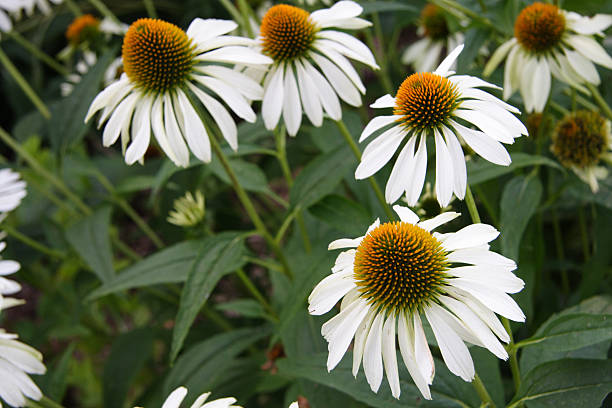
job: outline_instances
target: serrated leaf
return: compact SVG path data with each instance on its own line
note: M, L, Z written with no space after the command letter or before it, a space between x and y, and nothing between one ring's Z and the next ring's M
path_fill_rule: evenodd
M612 360L564 359L543 364L530 371L524 378L516 397L508 408L518 407L525 402L529 408L552 407L550 408L599 407L606 396L612 388Z
M104 406L109 407L122 407L131 383L151 354L153 346L154 333L152 329L146 328L142 328L123 334L116 338L113 344L109 355L106 359L103 376L103 394Z
M158 284L182 282L186 280L188 273L197 257L201 253L200 249L205 247L210 238L206 238L202 240L182 242L157 252L142 260L123 271L117 276L92 292L86 300L92 300L110 294L133 288L153 285Z
M84 119L91 103L97 94L105 72L109 64L116 54L116 50L110 50L102 56L92 68L82 77L80 82L76 84L70 95L52 104L51 109L51 118L48 125L48 130L52 148L57 152L63 151L79 142L83 138L92 122L85 124Z
M535 212L541 199L542 193L542 188L540 180L535 177L527 177L519 176L509 181L504 188L501 201L500 222L502 253L511 259L518 260L519 246L521 239L529 221Z
M116 275L113 266L113 259L109 235L109 229L111 213L111 207L104 207L67 228L65 234L68 241L83 260L103 283L107 283Z
M339 195L332 194L325 197L310 207L308 211L317 218L340 231L351 236L359 236L363 234L364 226L368 225L373 221L372 216L364 207L357 203Z
M554 161L544 156L531 155L524 153L515 153L511 154L512 162L509 166L500 166L489 162L481 158L478 158L467 162L468 183L472 186L490 180L494 179L523 167L539 165L544 165L558 169L563 171L562 167Z
M226 274L240 268L246 262L244 258L245 251L243 234L234 232L225 232L210 238L206 245L202 248L187 277L182 293L173 333L170 355L170 361L174 360L181 348L190 328L198 313L209 297L220 278Z
M354 158L352 154L346 146L343 145L335 149L318 157L310 162L300 173L296 178L290 193L290 203L292 207L307 208L318 201L327 194L331 193L350 169L354 168Z

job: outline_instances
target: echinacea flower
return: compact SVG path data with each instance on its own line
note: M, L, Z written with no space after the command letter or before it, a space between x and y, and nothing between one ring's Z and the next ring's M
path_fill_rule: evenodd
M597 180L606 178L608 174L607 168L600 165L602 161L612 164L612 138L610 121L601 116L598 112L590 111L578 111L566 115L558 124L553 135L551 149L560 162L566 167L570 168L578 177L590 186L591 190L595 193L599 188Z
M177 226L188 227L194 226L204 219L205 211L205 200L204 196L200 190L196 190L195 195L188 191L185 195L179 198L174 201L174 209L169 214L167 221Z
M451 33L443 9L433 4L427 4L423 9L421 13L419 26L416 33L420 36L423 37L408 47L402 56L402 63L413 66L416 72L425 72L432 71L440 62L443 49L452 50L464 42L464 35L460 32Z
M255 41L243 37L224 35L238 27L234 21L210 19L194 19L186 32L172 24L161 20L145 18L133 22L125 36L122 51L124 74L100 93L92 102L85 120L89 120L96 112L102 110L98 125L107 121L103 134L103 145L110 146L121 136L127 165L142 160L153 134L162 149L176 165L186 167L189 163L189 151L204 162L211 162L211 150L208 132L192 102L201 104L210 115L231 147L237 150L237 127L227 108L215 98L219 97L237 116L254 123L256 116L248 101L262 98L263 88L245 75L225 65L264 66L273 61L249 48Z
M515 21L514 37L500 46L494 53L484 71L484 75L488 76L505 57L504 75L504 99L508 99L517 88L520 92L527 112L542 112L549 97L551 86L551 75L563 82L578 89L584 89L581 84L588 83L599 85L600 79L595 63L612 70L612 59L594 37L596 35L603 36L603 32L612 24L612 15L598 14L592 17L585 17L573 12L562 10L555 5L536 2L523 9Z
M15 294L21 290L21 285L17 282L4 277L19 271L21 265L17 262L12 260L4 260L0 254L0 313L4 309L19 305L24 303L23 301L18 299L7 297L5 296ZM0 253L6 248L6 243L0 240ZM4 238L3 234L0 234L0 239Z
M460 215L449 211L423 222L408 208L395 205L394 209L402 221L380 224L377 219L362 237L336 240L329 245L329 250L349 248L338 255L331 273L315 287L309 298L309 312L314 315L328 313L340 299L340 312L324 324L321 331L328 344L327 369L331 370L339 363L354 338L352 375L357 376L362 361L366 378L372 390L377 392L382 381L384 368L393 396L399 399L400 389L396 349L396 336L403 361L424 398L431 399L429 387L434 377L434 363L423 328L421 315L429 322L444 361L450 371L466 381L472 381L475 374L473 362L465 342L486 348L503 360L509 356L500 341L509 342L509 336L495 313L516 321L524 321L525 317L519 306L507 293L518 293L525 284L511 272L516 268L515 262L489 250L489 243L500 234L494 227L484 224L469 225L456 232L443 234L430 231Z
M274 63L266 73L263 80L264 92L262 107L262 116L267 129L272 130L276 127L282 115L288 134L294 137L300 128L303 111L314 126L321 126L324 112L336 121L342 118L342 110L338 97L352 106L362 106L361 95L365 93L365 88L357 72L350 63L349 58L376 69L377 65L371 52L366 45L351 35L335 29L359 29L370 26L369 22L358 17L362 11L362 7L353 1L340 1L328 9L322 9L310 13L298 7L282 4L271 7L263 17L258 44L261 53L273 59Z
M210 392L201 394L191 406L191 408L242 408L239 406L233 405L237 400L232 397L224 398L206 402L207 398L210 396ZM181 404L188 392L186 387L181 386L174 390L166 399L161 408L180 408Z
M4 169L0 169L0 221L2 218L2 214L13 210L17 208L26 194L26 182L20 179L20 174L11 170L11 169L6 168Z
M463 48L463 44L451 52L434 72L416 73L407 77L398 89L396 96L386 95L378 99L371 107L376 108L393 108L393 115L376 117L370 121L361 134L360 143L380 129L385 130L365 148L361 161L354 174L357 179L368 178L380 170L393 156L404 140L407 140L396 161L386 186L385 196L388 203L394 203L405 191L408 204L413 207L418 201L424 182L427 165L426 138L434 138L436 153L436 173L435 192L441 207L448 205L454 192L459 199L464 199L467 179L466 166L460 141L464 142L478 154L492 163L507 166L511 161L509 154L500 142L511 144L515 138L528 134L525 126L512 113L520 113L517 109L479 88L499 88L476 77L464 75L454 75L450 68ZM474 125L481 130L471 129L468 125Z
M35 349L17 340L17 335L8 333L4 330L0 328L0 400L4 400L8 404L14 407L23 407L27 405L27 398L36 401L42 399L42 394L40 390L27 374L45 374L46 368L42 362L42 354Z

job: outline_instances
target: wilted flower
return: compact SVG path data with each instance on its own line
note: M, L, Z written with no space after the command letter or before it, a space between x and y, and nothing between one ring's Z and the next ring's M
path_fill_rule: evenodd
M594 63L612 69L612 59L601 45L595 40L594 35L601 35L612 23L612 15L599 14L592 17L585 17L573 12L562 10L555 5L536 2L523 9L515 21L514 37L500 46L493 55L484 70L484 75L488 76L505 57L504 75L504 98L508 99L518 88L523 99L527 112L542 112L550 94L551 82L551 75L560 80L578 89L585 89L580 85L586 82L596 85L600 84L600 78Z
M449 370L466 381L472 381L475 374L473 362L464 341L486 348L503 360L509 356L499 340L508 343L510 338L495 313L516 321L524 321L525 317L519 306L508 294L521 291L525 283L511 272L517 267L513 261L489 250L489 243L500 234L494 227L484 224L473 224L453 233L442 234L430 231L460 215L453 212L446 212L426 221L419 221L419 217L406 207L393 206L402 221L379 224L378 220L371 225L364 236L353 239L339 239L329 244L329 249L351 248L339 254L330 274L314 288L309 298L309 313L316 315L327 313L341 299L340 312L322 326L322 334L328 342L327 369L331 370L339 363L354 337L353 356L353 375L357 376L362 360L366 378L372 390L377 392L382 381L384 368L393 396L399 399L400 387L396 351L396 335L403 361L424 398L431 399L429 387L434 377L434 364L420 317L425 316L430 325L443 358Z
M189 97L192 93L197 103L201 103L219 127L223 136L233 149L237 150L237 127L227 108L215 98L220 98L238 116L252 123L256 118L248 100L262 99L263 91L261 86L245 75L231 69L225 64L234 64L262 66L272 62L269 58L258 53L249 48L255 41L241 37L225 35L238 26L232 21L209 19L195 19L185 32L173 24L160 20L144 18L133 23L125 36L122 51L124 74L100 93L93 101L85 120L89 120L97 111L103 110L98 124L106 123L103 134L103 145L110 146L121 136L127 165L142 160L153 134L162 149L177 166L188 166L190 150L200 161L211 162L211 150L208 132Z
M596 112L588 111L579 111L566 115L557 126L553 135L551 150L563 165L573 170L578 177L588 184L593 192L597 192L599 187L597 180L606 178L608 174L607 168L599 165L602 161L612 163L612 138L610 122Z
M379 130L385 130L365 148L361 161L354 174L357 179L368 178L380 170L394 155L404 140L407 140L396 161L387 183L385 195L388 203L395 202L405 191L408 204L413 206L417 203L424 183L427 166L426 138L434 138L436 151L436 175L435 192L441 207L448 205L453 193L462 200L465 194L467 178L465 158L459 141L463 141L478 154L492 163L507 166L511 161L510 155L500 142L511 144L515 138L528 134L525 126L511 113L520 113L517 109L479 88L484 87L499 88L476 77L464 75L455 75L449 70L463 48L462 44L451 52L434 72L416 73L406 78L399 88L395 97L386 95L378 99L371 107L376 108L393 108L393 115L376 117L370 121L361 134L360 142ZM481 129L475 130L460 124L460 119Z

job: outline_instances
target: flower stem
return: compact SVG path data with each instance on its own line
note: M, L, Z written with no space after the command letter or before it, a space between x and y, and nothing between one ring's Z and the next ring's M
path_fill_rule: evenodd
M238 22L242 22L242 16L239 11L230 0L219 0L220 2L226 10L230 15L234 21Z
M395 216L389 205L386 201L384 196L375 178L373 176L368 178L368 180L378 200L381 204L389 220L395 220ZM356 144L342 119L336 122L337 126L351 149L356 158L360 161L362 156L361 152Z
M154 4L152 0L143 0L144 5L146 10L149 17L155 19L157 18L157 13Z
M512 331L508 319L502 316L501 319L505 329L509 335L510 341L505 347L509 355L509 359L515 390L518 391L521 381L520 372L518 364ZM465 201L473 223L481 223L481 219L469 184L467 183Z
M604 114L608 119L612 120L612 110L608 104L607 104L602 96L596 87L592 84L587 82L586 86L590 91L593 98Z
M36 408L65 408L60 404L59 404L45 396L41 396L43 397L38 401L36 401L28 399L26 401L27 407Z
M23 234L17 230L12 227L7 225L3 225L2 229L10 236L14 238L36 250L50 257L55 258L59 260L63 260L67 257L63 252L50 248L38 242Z
M388 74L388 69L384 54L384 51L382 51L382 46L380 52L376 52L378 48L374 42L374 38L370 30L364 30L366 42L369 48L378 54L377 58L379 65L380 69L374 71L375 75L377 75L383 86L385 92L389 93L393 93L393 86ZM383 40L379 38L379 42Z
M249 5L246 0L238 0L238 6L242 16L243 26L249 38L254 38L255 36L252 27L250 23L250 18L254 13Z
M492 29L498 33L503 34L501 28L494 24L488 19L484 17L464 6L453 0L431 0L432 3L437 5L443 8L451 8L456 10L462 13L473 20L478 22Z
M579 219L579 224L581 233L581 237L584 260L586 262L588 262L590 258L590 248L588 232L586 218L583 207L580 207L578 211Z
M64 0L64 4L65 3L67 7L73 14L76 17L82 16L83 14L81 10L77 4L72 0Z
M262 294L242 268L241 268L236 271L236 274L244 286L251 294L257 301L259 301L266 311L273 317L277 317L269 302L268 302L263 294Z
M280 262L283 267L283 272L290 278L294 277L286 259L279 245L274 239L259 216L253 203L246 192L240 184L236 175L221 148L217 140L216 136L209 131L211 147L220 161L222 166L226 172L232 183L235 191L239 199L256 228L263 237Z
M45 118L48 119L51 117L51 113L44 103L35 92L19 71L13 64L8 57L0 47L0 61L22 90L31 101Z
M479 396L482 402L489 408L495 408L496 406L491 397L484 384L480 378L477 373L476 373L472 384Z
M120 21L110 9L100 0L89 0L89 3L95 8L103 15L107 17L113 21L113 22L120 23Z
M293 184L293 180L286 154L286 132L284 126L280 128L276 128L274 132L277 150L277 157L288 187L291 188ZM296 220L302 237L304 248L307 253L311 253L311 244L301 211L296 212Z
M41 61L61 75L66 77L69 73L68 70L54 59L48 55L37 46L17 32L13 30L5 33L4 34L12 39L28 51L33 56Z

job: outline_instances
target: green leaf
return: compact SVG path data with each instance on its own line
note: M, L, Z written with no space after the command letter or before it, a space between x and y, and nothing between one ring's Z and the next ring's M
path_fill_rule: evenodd
M86 300L92 300L110 294L138 287L149 286L157 284L182 282L186 280L188 273L197 257L200 253L200 250L211 238L206 238L202 240L192 241L186 241L161 250L126 269L117 276L92 292Z
M306 127L312 141L316 147L324 153L327 153L341 146L346 144L346 142L338 127L337 123L331 119L324 120L322 126L318 127ZM359 113L352 111L345 111L342 120L349 131L351 135L358 135L363 131L363 127Z
M48 128L49 135L53 149L57 152L64 151L81 141L93 120L86 124L84 122L85 117L91 103L97 94L105 72L112 59L116 56L116 50L110 50L100 58L94 66L84 75L79 83L75 85L74 89L70 95L52 104L51 109L52 114Z
M517 396L509 406L509 408L517 407L526 401L529 408L552 407L550 408L600 407L603 400L612 388L612 360L564 359L543 364L530 371L524 378Z
M76 346L76 342L69 343L69 345L52 367L42 379L41 387L44 394L52 400L61 402L68 386L68 374L74 351Z
M248 162L238 158L230 158L229 160L231 168L235 173L240 184L245 190L254 192L267 193L270 191L268 185L267 179L265 174L260 167L253 163ZM218 159L214 158L208 167L212 172L228 185L232 185L230 178Z
M364 230L364 226L369 225L372 221L372 215L361 205L342 196L333 194L325 197L309 208L309 212L317 218L340 231L352 236L359 236L363 234Z
M471 28L465 34L465 38L464 43L471 45L463 50L457 59L457 72L465 72L469 70L470 66L476 59L480 50L481 50L483 45L490 37L490 31L478 28Z
M508 166L500 166L489 162L481 158L471 160L467 162L468 181L471 186L479 184L486 181L494 179L523 167L539 165L544 165L563 170L559 164L549 158L542 156L531 155L524 153L515 153L511 155L512 159L512 163Z
M152 188L155 184L157 177L145 175L141 175L137 176L130 177L119 182L115 190L117 193L122 194L136 192Z
M528 371L545 362L567 357L576 357L575 352L595 344L612 340L612 297L599 296L585 301L578 305L551 316L546 322L541 325L533 336L522 341L523 345L520 362L522 371ZM603 354L600 358L607 358Z
M67 229L65 234L68 241L80 256L85 263L89 266L100 280L104 283L109 282L115 275L113 264L113 259L109 235L109 227L111 215L111 207L104 207L74 224Z
M190 328L198 313L209 297L220 278L226 274L243 266L245 262L245 251L243 234L234 232L224 232L211 238L201 250L199 255L188 274L182 293L173 334L170 356L170 362L175 359L181 348Z
M542 194L542 188L541 183L537 177L527 177L519 176L509 181L506 185L502 194L501 205L500 223L501 237L502 253L511 259L518 260L519 246L522 236L529 221L535 212L539 204Z
M224 371L232 365L233 358L257 341L268 335L270 331L269 327L259 327L257 328L249 328L237 329L227 333L219 334L193 345L178 358L164 382L164 395L167 395L178 386L185 386L189 389L200 390L210 390L225 377Z
M121 335L114 341L109 355L106 359L103 376L103 398L104 402L103 406L110 407L122 407L124 403L130 385L152 352L154 335L153 331L148 328L141 328Z
M343 145L335 149L318 157L310 162L300 173L296 178L293 186L290 192L290 203L292 207L296 207L307 208L318 201L323 197L333 191L350 169L354 169L354 158L349 150L346 146Z
M327 371L326 363L327 353L319 353L280 360L276 362L281 374L302 378L330 387L347 394L353 398L372 407L385 408L418 406L431 407L468 407L472 405L477 405L478 398L469 384L447 371L443 363L436 359L436 378L431 388L432 394L432 401L425 401L411 379L399 357L401 396L399 400L394 399L385 380L377 393L372 392L362 371L356 378L352 376L350 354L344 357L340 364L330 372Z
M259 318L264 318L268 316L260 303L252 299L240 299L236 300L222 303L215 305L216 309L223 311L236 313L242 316L246 317Z

